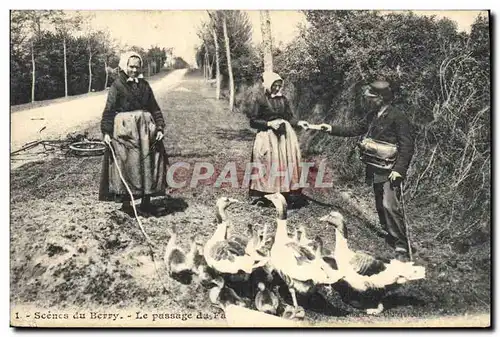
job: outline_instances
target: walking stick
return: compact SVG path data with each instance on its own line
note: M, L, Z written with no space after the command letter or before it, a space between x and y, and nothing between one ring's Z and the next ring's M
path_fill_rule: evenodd
M118 163L117 158L112 145L108 144L112 156L119 175L126 189L130 196L131 200L131 205L133 209L135 217L138 223L140 229L146 240L146 241L151 248L154 248L155 246L145 231L141 221L140 220L134 202L133 194L123 175L122 174L120 167Z
M158 270L154 256L155 254L154 249L156 246L151 240L147 234L139 218L134 201L133 194L122 173L119 165L117 159L115 152L111 143L107 143L109 148L116 167L119 175L130 196L131 200L131 205L133 209L135 217L142 233L144 236L150 250L152 260L158 277L166 293L170 293L165 284L162 277Z
M406 212L404 200L404 188L403 181L402 179L400 183L401 195L401 201L406 231L407 241L409 253L409 257L411 262L413 261L413 256L410 235L409 223L406 216Z

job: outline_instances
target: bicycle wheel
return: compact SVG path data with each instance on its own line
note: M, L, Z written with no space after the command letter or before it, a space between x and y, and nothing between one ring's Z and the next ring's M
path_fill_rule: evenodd
M97 141L84 141L80 142L76 142L69 145L70 151L77 155L86 156L96 156L103 155L106 148L106 146L103 142Z

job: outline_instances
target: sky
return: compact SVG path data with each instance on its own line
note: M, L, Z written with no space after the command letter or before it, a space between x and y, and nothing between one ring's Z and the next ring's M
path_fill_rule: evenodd
M194 63L195 48L199 45L200 41L196 33L201 22L208 19L207 11L198 11L94 11L93 27L97 29L108 29L112 37L123 43L141 46L145 48L155 45L169 47L173 47L175 55L183 57L187 62ZM292 40L297 31L296 25L306 20L299 11L271 11L272 31L273 37L278 41L287 42ZM253 41L257 43L261 40L259 11L246 11L253 27Z
M174 55L181 57L191 64L195 63L195 48L199 45L200 41L196 33L200 23L208 18L206 10L98 10L92 12L94 16L92 26L97 29L107 29L115 39L124 44L140 46L146 48L155 45L159 47L174 47ZM297 25L305 22L304 16L300 11L284 10L271 10L272 34L275 39L284 43L291 41L297 33ZM439 17L445 16L457 22L459 30L469 31L472 24L480 11L454 11L414 11L414 13L422 15L435 15ZM246 11L253 27L253 41L258 44L261 40L259 11L254 10Z

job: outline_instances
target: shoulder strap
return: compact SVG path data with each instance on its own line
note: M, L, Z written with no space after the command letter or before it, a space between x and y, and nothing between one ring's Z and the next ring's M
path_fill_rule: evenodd
M368 129L364 137L364 138L368 137L371 132L373 129L375 120L377 119L377 116L375 115L370 122Z
M369 125L368 131L367 132L364 137L368 137L371 131L373 130L376 119L377 120L380 118L385 118L389 111L390 107L391 106L387 107L385 111L384 111L382 116L378 117L377 114L375 114ZM377 138L375 137L369 137L372 138Z

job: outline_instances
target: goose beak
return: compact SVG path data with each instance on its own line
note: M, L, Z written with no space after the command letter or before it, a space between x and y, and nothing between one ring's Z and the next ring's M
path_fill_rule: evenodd
M327 215L324 216L319 218L319 221L326 222L328 221L329 216Z
M288 205L286 198L280 193L274 193L272 194L268 194L264 196L266 198L272 202L274 203L276 202L286 208Z
M219 198L218 198L216 203L218 204L223 203L227 204L236 203L243 203L239 200L234 198L225 197L221 197Z
M344 218L342 214L336 211L331 211L333 212L330 212L329 216L335 218L341 219L343 220Z
M264 197L269 200L274 200L279 199L277 200L284 199L285 199L283 195L281 193L277 192L278 193L266 194L265 193Z
M219 286L218 282L214 279L212 280L210 280L207 284L207 288L211 289L216 287L220 287Z
M320 220L318 221L327 222L336 226L340 226L343 224L344 220L343 216L338 212L335 212L335 211L318 219Z
M276 198L276 195L274 194L267 194L263 196L265 197L265 198L271 201Z

